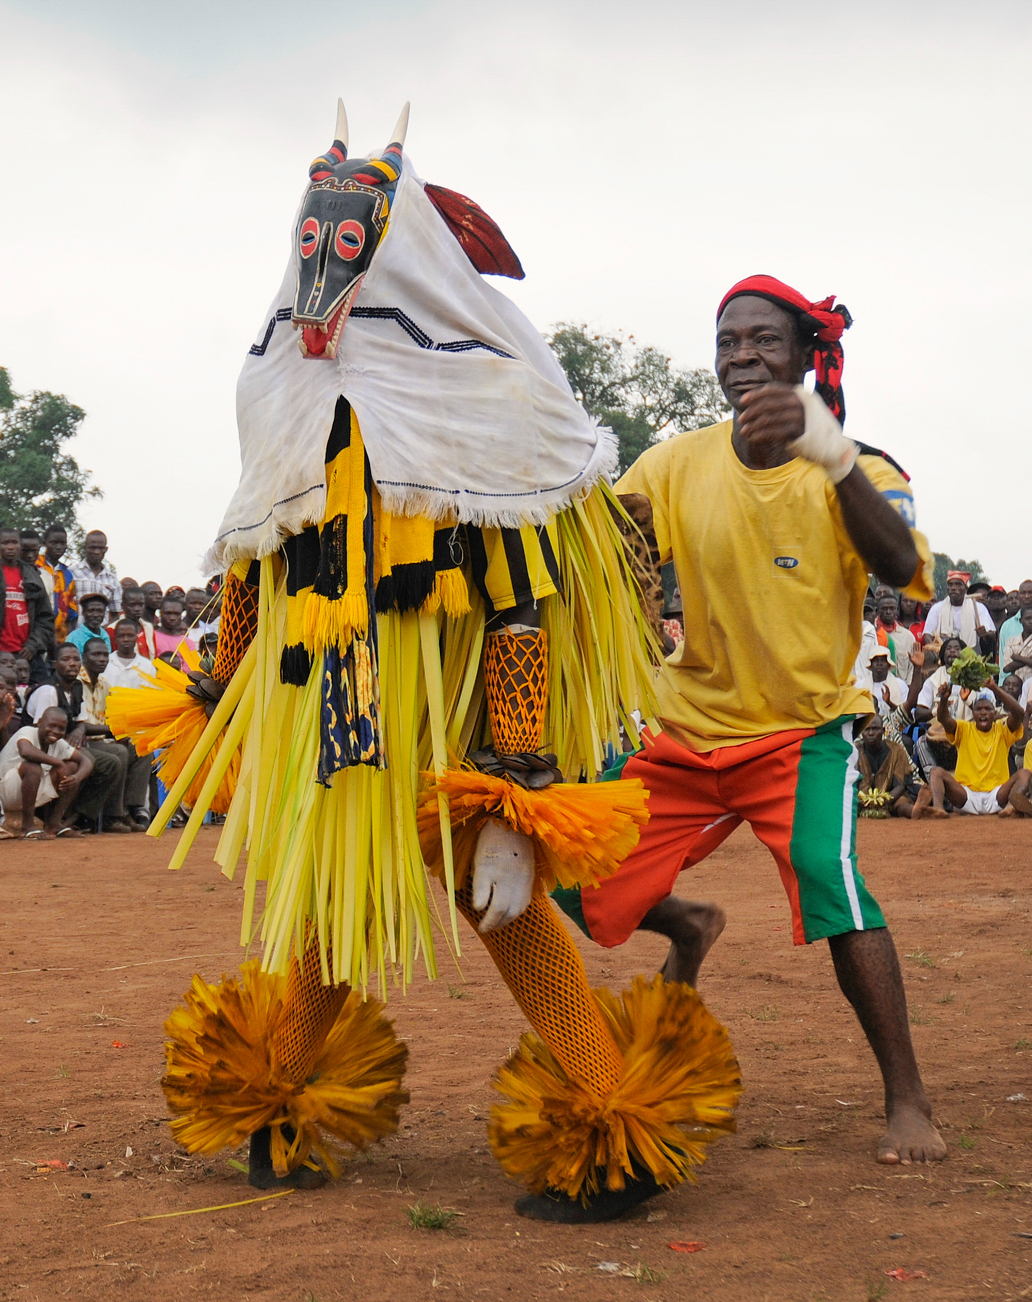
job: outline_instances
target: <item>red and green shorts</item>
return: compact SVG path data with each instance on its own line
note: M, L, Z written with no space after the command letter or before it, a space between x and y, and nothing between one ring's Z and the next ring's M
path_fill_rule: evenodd
M664 734L647 739L643 750L625 757L603 779L640 778L649 792L650 817L638 844L614 875L596 888L554 892L554 899L594 941L609 948L625 942L648 911L671 893L679 873L703 860L744 820L773 854L791 905L794 943L802 944L840 934L886 926L884 918L857 869L855 846L857 769L851 715L817 729L792 730L703 754L689 751Z

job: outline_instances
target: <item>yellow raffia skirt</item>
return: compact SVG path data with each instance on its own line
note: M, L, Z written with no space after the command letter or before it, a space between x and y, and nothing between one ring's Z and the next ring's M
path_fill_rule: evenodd
M408 985L418 960L436 977L435 933L459 953L448 777L458 772L462 757L488 740L481 659L485 632L485 605L469 580L469 613L449 616L439 600L416 612L378 614L379 690L386 768L358 765L334 774L326 786L318 782L322 658L318 656L303 688L280 681L281 654L297 635L282 562L278 556L261 560L257 635L208 722L178 681L168 685L193 714L189 754L180 765L185 744L174 754L178 776L149 832L157 836L188 793L192 814L169 866L180 867L208 808L228 814L214 859L232 879L243 856L246 862L241 944L262 943L262 970L283 974L312 927L320 945L324 981L365 989L373 982L384 997L389 984ZM655 651L617 524L612 490L599 486L556 518L561 594L542 600L541 614L551 649L545 743L559 755L559 767L573 783L599 776L608 746L621 747L620 726L637 739L632 710L652 714ZM439 827L432 849L446 891L444 910L429 886L418 814L423 773L432 772ZM148 689L112 692L122 727L131 735L139 702ZM637 817L615 810L614 841L632 845L645 809L642 795ZM558 869L564 842L553 834L543 858L552 878L568 880ZM576 848L583 864L593 861L581 819Z

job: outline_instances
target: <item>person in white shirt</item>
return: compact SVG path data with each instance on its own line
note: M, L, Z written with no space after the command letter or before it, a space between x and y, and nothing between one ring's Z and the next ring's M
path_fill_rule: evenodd
M923 684L915 710L915 718L919 723L929 722L935 714L939 689L944 682L949 682L949 668L965 646L959 638L950 637L943 643L940 653L942 664ZM949 708L953 718L974 721L969 701L973 700L975 692L952 685Z
M947 598L934 604L929 611L925 624L923 640L926 644L936 639L952 636L959 637L964 645L979 650L979 637L992 637L995 633L995 623L985 606L967 595L967 585L970 580L970 573L950 570L947 576Z
M43 711L36 726L24 727L15 733L0 753L0 798L5 812L23 811L21 837L49 839L80 836L67 813L82 784L93 771L93 761L88 753L73 746L65 738L67 720L65 712L56 706ZM43 825L35 816L35 809L50 805Z
M137 627L132 618L119 620L114 627L115 652L109 659L104 675L109 688L121 687L136 688L153 683L157 676L151 659L139 653Z
M891 660L888 649L878 645L871 653L868 667L871 680L871 692L878 714L887 715L906 701L908 693L908 684L891 671Z

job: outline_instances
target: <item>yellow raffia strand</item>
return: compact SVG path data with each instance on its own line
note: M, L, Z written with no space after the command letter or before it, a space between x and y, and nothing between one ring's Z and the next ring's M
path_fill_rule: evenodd
M590 781L601 771L607 741L620 750L619 723L635 743L639 734L631 713L636 708L648 720L655 710L654 679L660 652L638 602L634 576L613 512L625 515L608 485L600 484L556 518L562 598L542 603L542 623L548 633L551 649L545 735L547 745L558 754L560 768L570 779L584 774Z
M481 828L490 816L500 816L510 827L533 838L537 871L543 889L591 887L612 874L639 841L639 828L648 820L647 794L640 780L585 784L556 783L540 791L526 790L508 780L472 770L450 770L427 776L427 785L421 796L419 814L421 845L429 870L445 880L445 867L438 816L438 801L447 800L452 822L451 842L454 849L454 882L459 889L464 885Z
M492 1151L507 1174L541 1193L547 1186L586 1200L603 1186L618 1191L633 1174L632 1160L645 1167L661 1185L670 1186L695 1178L695 1169L705 1158L707 1145L735 1129L734 1113L741 1090L740 1071L726 1030L706 1009L696 992L685 984L667 983L659 975L651 979L639 976L619 998L602 989L593 992L624 1058L622 1076L603 1102L578 1079L570 1078L537 1034L524 1033L518 1049L498 1072L494 1084L506 1101L493 1107L488 1129Z
M409 1097L401 1088L407 1055L376 1000L365 1000L355 991L349 995L316 1058L311 1074L301 1088L289 1077L276 1055L276 1030L283 1015L286 977L263 973L255 960L244 964L239 978L225 978L216 986L195 975L183 1002L166 1021L166 1071L161 1083L173 1120L170 1127L175 1140L190 1152L207 1154L238 1146L259 1129L271 1126L273 1165L280 1176L315 1156L335 1175L340 1173L341 1147L360 1150L397 1129L398 1109ZM288 1143L285 1126L295 1133Z
M281 1198L296 1191L293 1189L288 1189L265 1195L229 1203L185 1210L176 1212L157 1214L135 1217L106 1224L104 1228L111 1228L129 1224L162 1219L167 1219L230 1209Z

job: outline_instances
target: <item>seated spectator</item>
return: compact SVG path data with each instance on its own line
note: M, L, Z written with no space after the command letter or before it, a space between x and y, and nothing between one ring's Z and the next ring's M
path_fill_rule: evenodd
M67 720L63 710L52 707L43 711L36 726L24 726L15 733L0 752L0 801L6 814L20 811L22 815L21 837L32 838L78 837L70 811L77 796L92 773L94 765L91 757L66 739ZM44 822L40 824L35 811L49 805Z
M170 653L173 658L170 662L180 669L185 668L184 663L178 653L180 645L185 639L186 634L183 624L184 603L182 599L175 595L166 595L162 599L159 611L160 623L155 628L155 645L159 658L166 658Z
M914 713L916 721L920 723L929 722L932 718L938 693L943 684L951 684L950 706L953 717L969 720L973 719L970 702L973 694L971 689L961 688L952 684L949 675L949 669L964 647L960 639L951 637L945 640L939 652L941 665L923 684Z
M107 606L107 599L102 593L91 593L80 597L80 606L81 622L66 641L76 646L81 655L86 642L95 638L102 640L110 652L111 646L110 638L104 627L104 623Z
M868 668L871 685L871 692L878 714L887 714L907 700L908 684L891 672L889 649L878 645L871 653Z
M30 693L31 675L31 669L29 663L22 654L13 660L13 670L15 678L16 691L21 708L23 711Z
M910 760L901 744L886 740L883 721L879 714L870 716L861 734L861 743L858 749L858 765L860 773L858 788L861 804L869 803L863 799L873 793L885 793L887 800L883 807L891 816L911 818L914 801Z
M156 628L160 619L158 613L163 594L160 585L153 581L147 581L140 586L145 595L145 602L143 614L143 618Z
M78 623L79 609L73 571L60 560L67 549L67 535L64 527L55 524L47 527L43 537L44 551L35 562L44 585L53 603L56 643L64 642Z
M83 561L72 568L81 609L84 596L88 594L101 594L107 598L107 607L111 614L121 613L121 586L112 568L104 562L108 547L106 535L102 531L94 530L86 535Z
M112 634L115 644L115 654L111 656L104 674L110 687L138 688L154 680L155 672L152 660L139 652L137 625L131 618L124 618L114 626Z
M914 635L899 620L899 602L892 591L878 599L877 618L875 626L879 644L889 650L893 670L897 677L909 685L913 668L909 655L916 643Z
M981 636L991 636L995 629L991 617L983 604L967 596L967 586L971 574L963 571L949 571L947 577L947 599L934 603L929 611L925 624L923 638L925 643L950 636L959 637L964 645L977 649Z
M911 816L916 819L929 815L938 818L949 817L943 803L947 797L958 812L966 814L998 814L1007 807L1012 787L1018 779L1009 773L1008 754L1010 746L1023 735L1023 712L1018 702L991 681L988 689L978 692L973 704L974 722L954 719L949 710L950 696L948 685L944 683L938 693L937 719L957 749L957 763L954 775L938 765L930 770L928 787L919 794ZM1006 710L1006 719L997 718L996 701Z
M36 566L39 557L41 546L40 536L36 530L30 528L20 530L19 535L21 560L27 565Z
M141 654L153 660L156 651L154 640L154 625L145 618L145 607L146 595L140 586L123 587L123 615L135 623L138 633L138 648ZM107 628L109 635L114 642L113 624Z
M69 641L58 647L53 663L53 681L37 687L28 699L25 712L30 723L37 724L45 709L59 707L65 714L67 726L66 738L71 745L80 747L87 742L87 734L105 733L107 729L90 723L87 716L84 685L80 678L82 663L78 648ZM83 784L73 803L73 812L80 816L80 826L93 830L108 801L117 796L117 789L123 772L116 756L98 751L92 753L93 771ZM127 822L122 826L107 827L106 830L125 832L132 831Z
M106 723L106 704L111 685L105 676L110 656L101 639L90 639L83 650L80 680L83 686L87 748L94 757L101 754L112 758L118 765L118 782L113 786L103 810L103 827L109 831L144 831L149 823L147 810L148 790L152 761L149 755L139 756L130 742L114 738Z
M15 674L12 665L0 665L0 750L8 742L15 731L22 726L21 708L16 688Z
M54 625L53 607L37 568L22 561L19 534L15 529L0 529L0 649L25 658L30 664L30 681L41 682L46 672L46 659L53 647Z
M1000 658L1001 674L1015 674L1023 682L1032 677L1032 605L1021 610L1019 617L1019 633L1008 637L1002 647Z

